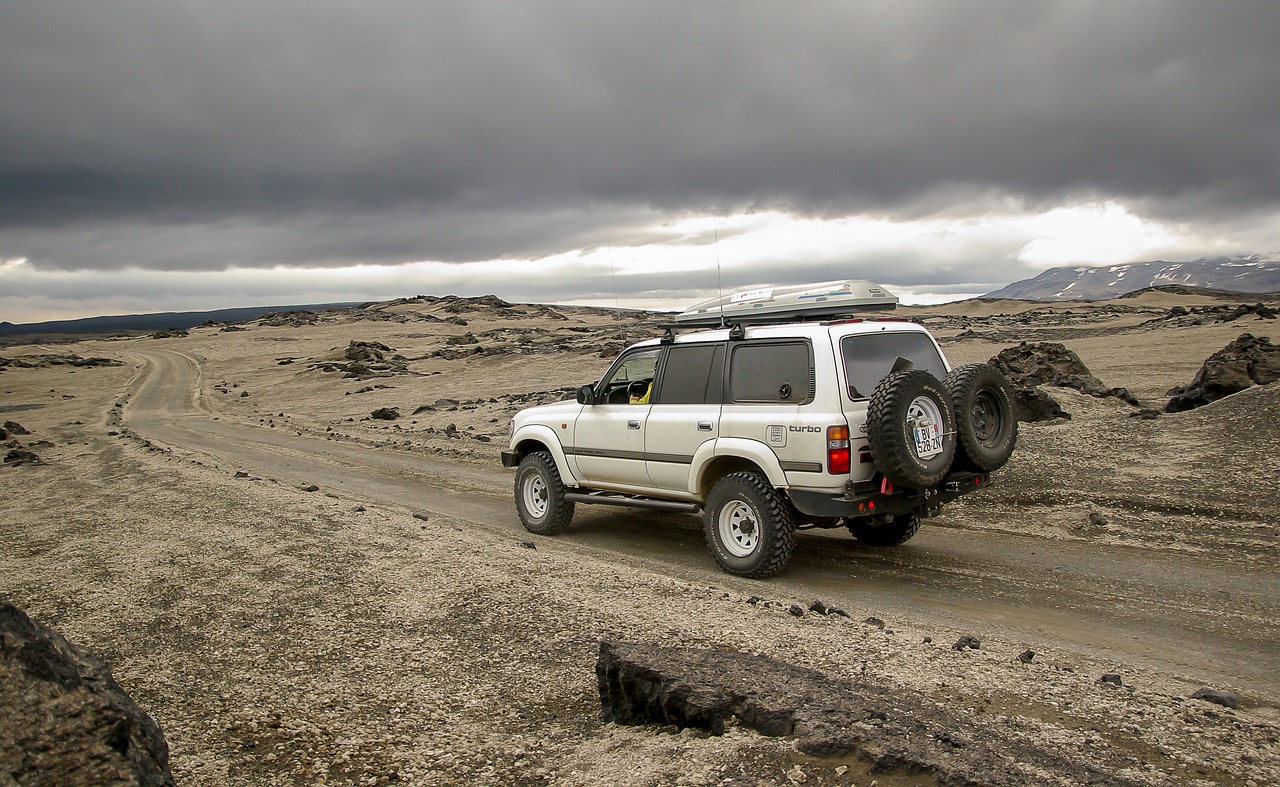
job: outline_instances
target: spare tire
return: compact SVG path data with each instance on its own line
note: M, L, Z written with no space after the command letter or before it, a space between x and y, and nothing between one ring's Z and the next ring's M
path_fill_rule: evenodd
M1005 465L1013 452L1017 436L1017 420L1011 387L998 369L987 363L975 363L956 368L947 375L943 382L956 417L957 447L954 469L979 472L993 471Z
M868 406L867 434L876 467L893 485L911 488L925 488L938 484L946 474L955 453L955 419L946 389L936 377L921 368L890 373L876 387Z

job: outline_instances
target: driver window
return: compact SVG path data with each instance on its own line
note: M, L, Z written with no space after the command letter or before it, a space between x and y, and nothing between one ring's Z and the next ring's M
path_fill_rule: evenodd
M648 404L656 367L661 348L655 348L629 355L617 365L602 383L603 399L607 404Z

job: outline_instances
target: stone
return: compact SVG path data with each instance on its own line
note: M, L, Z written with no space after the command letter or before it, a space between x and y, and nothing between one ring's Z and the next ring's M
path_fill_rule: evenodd
M68 641L57 632L31 620L19 607L0 601L0 773L7 777L7 784L175 785L168 763L168 747L161 729L115 681L106 665L87 650Z
M1028 649L1022 653L1017 657L1020 662L1024 664L1030 664L1036 655L1034 651Z
M1228 692L1206 688L1201 688L1192 694L1191 698L1213 703L1231 709L1238 709L1239 705L1238 700L1234 694Z
M1254 386L1271 384L1280 378L1280 348L1265 337L1258 338L1246 332L1208 358L1189 385L1169 391L1171 398L1163 410L1168 413L1185 412Z
M796 604L792 604L788 610L790 614L796 617L800 617L804 616L805 612L804 608Z
M28 435L31 433L19 423L12 421L5 421L3 425L4 430L13 435Z
M1024 422L1040 422L1058 419L1070 419L1071 415L1063 409L1059 403L1050 396L1037 388L1019 387L1014 389L1016 410L1018 420Z
M1117 674L1104 674L1099 678L1098 683L1102 684L1111 685L1119 687L1123 685L1122 677Z
M400 414L397 408L393 407L382 407L371 412L371 418L381 420L394 420L400 418Z
M34 452L15 448L7 452L2 463L16 466L27 465L35 465L42 464L42 460Z
M815 600L808 607L809 611L811 611L821 615L825 615L829 614L829 611L825 604L820 600Z
M959 651L967 649L972 649L976 650L980 649L981 643L979 639L971 635L962 635L952 646L953 650Z

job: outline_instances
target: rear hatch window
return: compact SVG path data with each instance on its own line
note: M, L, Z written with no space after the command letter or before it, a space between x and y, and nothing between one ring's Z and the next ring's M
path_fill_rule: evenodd
M877 384L899 364L899 368L925 369L941 380L946 374L946 365L929 335L917 332L880 332L846 336L841 341L841 350L846 377L849 387L847 393L851 399L864 399L870 397Z

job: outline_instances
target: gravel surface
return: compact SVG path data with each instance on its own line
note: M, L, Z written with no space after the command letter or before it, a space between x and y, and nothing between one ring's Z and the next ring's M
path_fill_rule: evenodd
M137 369L57 364L0 371L0 419L20 422L31 434L16 437L41 463L0 467L0 595L104 659L118 681L165 731L178 784L776 784L1085 783L1262 785L1280 783L1280 683L1240 694L1237 710L1190 696L1201 686L1180 675L1088 655L1088 643L971 629L944 619L850 607L848 617L808 611L817 596L791 593L792 583L742 582L709 569L695 578L656 570L651 559L476 523L463 513L422 517L358 491L304 491L259 467L235 472L132 431L124 394ZM383 306L380 317L192 331L188 338L7 349L5 357L44 353L128 357L131 347L164 347L200 358L209 408L221 419L476 466L494 465L510 413L596 377L609 363L608 345L653 333L651 321L605 312L422 301ZM1192 412L1142 420L1125 403L1054 390L1072 420L1024 427L1015 460L989 492L953 506L933 526L1050 540L1076 540L1176 556L1227 556L1241 570L1275 576L1280 390L1269 385ZM659 726L626 727L601 722L594 663L602 640L757 653L887 697L886 717L918 724L935 766L876 757L885 747L883 719L849 718L848 728L866 741L863 752L832 758L804 755L790 737L768 737L731 722L723 736ZM1163 301L1121 314L1111 335L1065 306L1059 329L1086 325L1086 335L1067 342L1106 384L1127 387L1146 400L1191 379L1202 360L1247 328L1235 323L1150 330L1138 327L1169 307ZM379 340L407 358L403 371L352 379L311 365L341 359L350 340ZM945 343L953 364L988 358L1010 342L1001 337ZM980 315L938 333L1017 331L998 308L981 303ZM488 351L450 358L448 340L469 333ZM369 417L378 407L396 407L403 416L390 422ZM1254 322L1246 330L1276 338L1274 323ZM952 647L972 635L979 647Z

